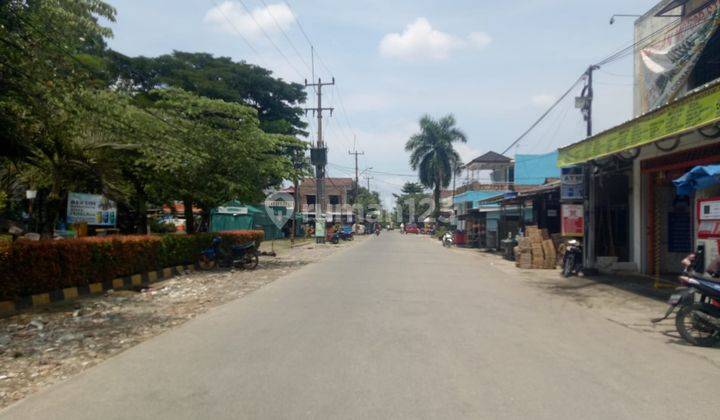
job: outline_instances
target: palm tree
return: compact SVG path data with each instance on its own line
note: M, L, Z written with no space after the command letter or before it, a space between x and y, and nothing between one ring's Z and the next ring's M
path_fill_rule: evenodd
M420 133L413 135L406 144L405 149L411 153L410 162L412 169L418 171L420 182L425 186L433 189L433 195L435 208L434 213L436 219L440 211L440 197L441 189L449 186L453 176L458 170L462 164L460 156L454 148L452 143L459 142L465 143L467 139L465 134L455 126L456 122L455 117L451 114L437 120L427 115L422 117L420 121Z

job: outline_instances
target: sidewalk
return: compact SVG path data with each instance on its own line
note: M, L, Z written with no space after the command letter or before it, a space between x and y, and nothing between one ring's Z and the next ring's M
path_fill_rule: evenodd
M674 288L657 289L653 287L653 279L636 275L601 275L589 277L579 277L563 278L559 269L551 270L525 270L517 268L514 262L505 260L500 255L467 248L451 248L451 252L471 253L487 261L488 264L508 275L508 282L517 279L541 292L560 297L598 313L609 321L640 333L653 335L660 343L672 345L678 350L710 361L720 368L720 348L704 348L692 347L679 337L674 324L675 320L674 316L658 324L653 324L650 320L664 314L667 308L666 300L673 293Z

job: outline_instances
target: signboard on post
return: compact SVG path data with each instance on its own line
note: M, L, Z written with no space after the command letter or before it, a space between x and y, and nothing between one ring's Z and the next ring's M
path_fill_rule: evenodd
M318 238L325 238L326 234L326 225L324 217L317 217L315 223L315 237Z
M581 204L562 204L561 214L562 212L562 236L569 237L584 237L584 206Z
M68 196L67 213L67 221L69 224L78 223L84 223L95 226L115 226L117 221L117 208L116 203L101 195L86 194L70 192Z
M579 166L574 167L564 168L561 169L561 200L565 201L568 200L584 200L584 177L583 168Z

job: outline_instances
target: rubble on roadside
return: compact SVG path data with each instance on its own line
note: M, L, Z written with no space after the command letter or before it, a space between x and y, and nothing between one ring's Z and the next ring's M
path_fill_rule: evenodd
M20 313L0 320L0 407L4 407L48 385L68 378L134 345L197 316L216 306L243 296L310 262L317 261L339 247L312 244L292 249L276 257L262 257L258 268L254 271L230 270L191 273L187 272L168 280L140 287L135 290L111 290L102 295L57 304Z

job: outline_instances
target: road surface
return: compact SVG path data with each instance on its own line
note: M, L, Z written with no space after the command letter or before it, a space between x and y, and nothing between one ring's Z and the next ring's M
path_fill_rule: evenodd
M720 368L707 359L682 351L682 346L615 324L561 296L540 292L517 278L494 269L489 258L446 249L431 239L388 232L292 273L249 296L220 307L180 327L137 346L76 377L34 395L0 413L6 419L51 419L344 418L436 418L651 419L670 418L717 419L720 414Z

